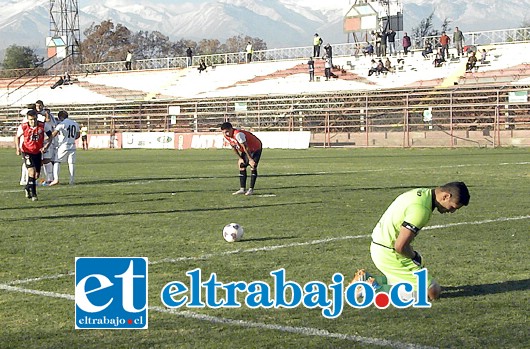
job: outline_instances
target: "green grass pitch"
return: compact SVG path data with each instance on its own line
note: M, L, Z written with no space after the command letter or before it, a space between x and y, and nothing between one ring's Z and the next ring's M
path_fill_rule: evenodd
M403 348L529 348L528 323L530 287L530 153L528 149L509 148L503 149L345 149L263 150L256 190L252 197L230 195L239 188L236 158L231 150L100 150L78 151L76 186L38 187L39 202L26 199L19 183L21 161L11 149L1 149L0 186L0 348L369 348L380 347ZM185 272L200 267L204 275L215 272L223 282L264 280L271 283L270 271L285 267L288 279L302 284L315 279L330 284L332 274L339 272L349 279L360 266L376 273L369 254L369 233L387 206L400 193L414 187L431 187L455 180L465 181L471 192L471 204L451 215L434 214L429 226L420 233L413 246L424 254L430 272L444 288L444 296L429 309L355 309L346 307L338 319L326 320L318 309L187 309L167 310L160 301L160 291L168 281L186 281ZM149 258L149 329L145 330L74 330L74 258L84 256L140 256ZM224 224L238 222L246 228L243 242L227 244L220 235ZM68 183L68 167L61 166L61 183Z

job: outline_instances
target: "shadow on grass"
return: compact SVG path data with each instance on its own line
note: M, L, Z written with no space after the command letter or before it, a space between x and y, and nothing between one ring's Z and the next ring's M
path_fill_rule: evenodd
M516 291L530 290L530 279L526 279L524 280L508 281L497 283L477 285L467 285L447 287L443 287L441 298L449 298L464 297L495 294Z
M113 212L103 213L69 214L63 215L60 214L47 216L38 216L32 217L32 221L39 220L54 220L58 219L81 218L115 217L118 216L136 216L156 214L168 214L194 212L209 212L230 210L247 209L253 209L269 207L290 206L294 205L317 204L322 204L322 201L307 201L305 202L293 202L259 205L245 206L247 205L222 207L203 208L185 209L163 210L151 210L139 212L137 211ZM8 218L3 221L27 221L27 217L23 217L19 218Z
M83 207L96 206L111 205L124 204L120 201L110 201L108 202L88 202L76 203L54 204L47 204L44 208L53 208L74 207ZM130 200L126 203L132 203L136 202L140 203L162 201L170 199L168 198L155 198L151 199ZM20 207L8 207L0 208L0 211L15 210L22 210L27 209L34 210L35 206L22 206Z

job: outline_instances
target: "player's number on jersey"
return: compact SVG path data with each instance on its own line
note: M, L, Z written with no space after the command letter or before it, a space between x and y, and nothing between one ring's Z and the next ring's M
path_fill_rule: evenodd
M77 135L78 131L76 127L73 125L69 125L67 129L68 134L68 138L72 138L75 139Z

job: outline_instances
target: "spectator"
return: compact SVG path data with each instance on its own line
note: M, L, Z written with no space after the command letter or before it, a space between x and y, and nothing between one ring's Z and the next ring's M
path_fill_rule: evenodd
M396 53L395 43L395 39L396 33L394 30L390 29L389 29L387 33L388 47L389 51L389 55L392 55Z
M441 57L442 59L449 58L449 46L450 40L449 36L447 36L445 30L440 37L439 42L440 40L441 48Z
M457 55L462 56L464 55L463 46L464 36L462 32L460 31L458 27L455 27L455 30L453 34L453 42L457 50Z
M386 48L387 43L388 33L385 31L383 31L381 35L381 51L379 57L381 57L386 56L387 52Z
M376 56L379 57L381 56L382 48L381 49L382 41L382 37L380 32L372 32L375 36L375 48Z
M378 75L379 74L377 68L378 64L377 63L373 58L371 61L371 66L368 72L368 76L370 76L374 74L374 73Z
M109 144L109 148L115 148L116 136L116 131L113 127L110 132Z
M379 59L377 63L377 75L381 75L379 74L384 73L388 72L388 70L384 65L381 59Z
M332 52L332 48L330 44L328 42L324 47L326 54L330 61L331 67L333 67L333 63L332 58L333 57Z
M67 72L65 72L63 79L64 81L64 85L68 85L72 83L70 74Z
M325 61L325 73L326 81L328 81L331 76L331 67L332 67L331 63L331 59L326 55L325 54L323 58Z
M443 48L440 48L435 57L433 64L435 68L437 67L441 67L445 61L445 60L442 53L440 52L443 52Z
M473 68L475 68L477 61L476 54L475 52L471 52L471 53L466 64L466 72L471 72Z
M411 39L408 35L406 31L402 39L402 45L404 50L404 54L407 55L408 53L408 51L411 46Z
M64 84L64 79L62 75L61 77L60 75L59 80L58 80L54 83L55 84L51 86L51 89L54 89Z
M192 65L192 59L193 53L191 47L188 47L186 51L187 59L187 67L193 66Z
M309 78L310 78L309 82L315 81L314 80L314 62L313 57L309 57L309 59L307 63L308 64L309 74Z
M314 51L313 53L313 57L320 57L320 48L323 42L322 38L317 33L314 34L313 43L313 47Z
M253 49L252 44L250 41L247 43L246 50L246 55L247 63L250 63L252 61Z
M202 60L201 58L198 69L199 73L201 73L207 69L207 67L203 58Z
M374 48L372 44L368 42L366 42L366 46L364 48L363 46L362 53L365 55L363 56L370 55L368 56L373 56L374 52Z
M131 50L128 50L127 53L125 65L126 70L131 70L132 68L132 54Z
M433 53L432 44L430 42L426 42L426 44L424 50L422 52L422 56L427 59L429 54Z
M389 58L387 57L385 61L384 66L385 67L387 71L391 72L395 72L395 67L393 67Z
M482 64L486 64L488 63L487 58L487 53L486 49L483 49L481 54L481 58L480 63Z

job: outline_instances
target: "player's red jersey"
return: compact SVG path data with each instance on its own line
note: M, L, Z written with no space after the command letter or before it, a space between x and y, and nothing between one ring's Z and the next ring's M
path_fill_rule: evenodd
M254 135L250 132L243 130L234 129L233 137L227 137L225 134L224 138L228 141L230 145L234 147L239 151L244 151L237 139L237 134L240 133L244 134L249 152L254 152L258 150L262 149L262 144L260 140Z
M23 141L21 149L25 153L36 154L40 152L43 147L44 143L45 130L45 126L43 122L38 122L33 128L26 122L21 125L23 134Z

